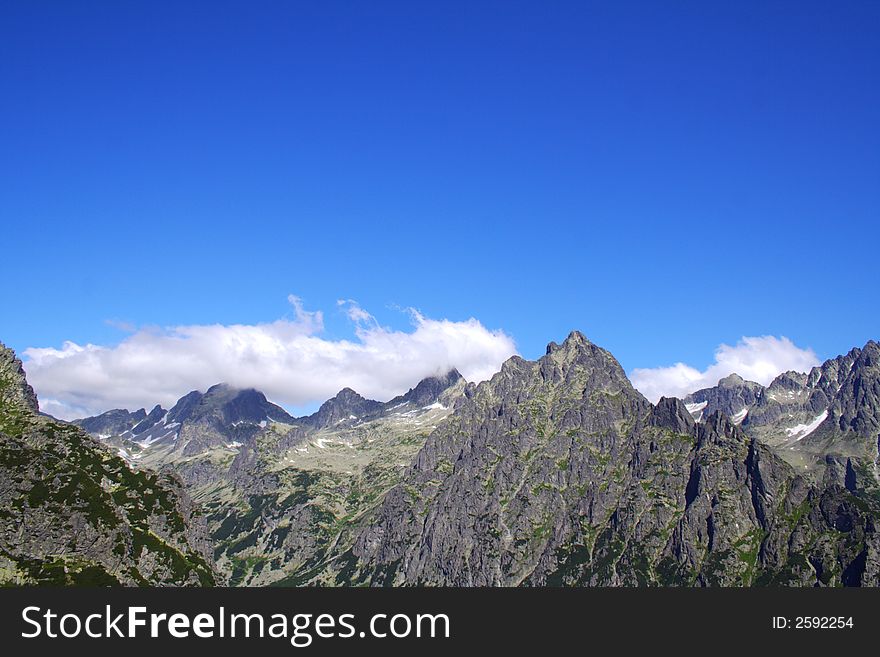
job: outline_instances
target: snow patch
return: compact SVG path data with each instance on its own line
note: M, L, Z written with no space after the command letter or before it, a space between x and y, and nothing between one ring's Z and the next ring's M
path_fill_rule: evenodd
M703 415L703 409L705 409L708 404L708 400L703 402L687 404L685 405L686 409L692 416L696 422L701 422Z
M143 457L143 454L139 454L133 455L123 448L118 448L118 455L124 460L129 463L132 463L137 460Z
M796 441L799 441L810 434L817 429L822 422L828 417L828 412L827 410L814 418L809 424L799 424L785 430L789 437L793 437L797 436Z
M686 410L693 415L694 414L699 412L706 408L708 401L705 401L700 403L696 403L686 404Z
M737 425L741 423L745 418L748 414L748 408L744 407L731 418L732 422Z

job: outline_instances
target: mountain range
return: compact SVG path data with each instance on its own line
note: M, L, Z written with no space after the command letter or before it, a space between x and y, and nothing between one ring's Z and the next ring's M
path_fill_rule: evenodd
M207 584L252 585L659 586L760 585L823 586L880 585L880 346L873 341L806 373L785 372L766 387L732 375L681 400L667 397L652 405L632 386L616 358L575 331L535 362L513 357L489 380L474 386L454 370L425 379L403 395L382 403L345 388L308 417L296 418L255 390L241 390L222 384L184 395L171 409L114 410L67 424L42 415L15 354L0 346L0 468L4 468L0 498L0 580L10 583Z

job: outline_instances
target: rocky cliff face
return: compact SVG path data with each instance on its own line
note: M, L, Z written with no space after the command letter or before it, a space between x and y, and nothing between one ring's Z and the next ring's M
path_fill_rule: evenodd
M0 342L0 408L13 412L25 414L31 413L36 414L39 410L38 401L33 389L27 382L21 361L15 355L13 351Z
M837 432L851 435L857 440L861 439L867 443L870 452L880 440L880 345L872 341L856 354L846 376L828 381L827 386L837 386L836 394L832 397L827 409L828 417L818 429L813 439L818 441ZM822 374L818 384L825 383L825 373Z
M742 380L734 375L723 380L716 386L690 395L684 400L696 418L715 409L723 411L749 435L772 447L779 455L800 470L806 470L817 479L823 479L829 459L841 463L852 458L858 467L878 472L880 457L880 346L871 340L862 348L853 349L848 354L831 359L807 373L787 372L780 375L766 387L744 382L750 388L748 394L743 394ZM731 415L740 403L747 404Z
M77 427L38 415L36 398L25 379L21 364L11 351L0 346L0 585L31 584L146 585L212 585L215 581L204 523L177 480L170 475L133 471L124 462Z
M664 400L654 408L631 387L618 364L610 355L574 332L561 346L551 344L545 357L534 363L512 358L492 380L477 386L465 403L430 436L401 482L388 493L374 517L359 530L351 548L335 560L336 583L384 585L709 585L878 583L878 541L874 522L880 507L871 492L833 484L817 489L768 449L717 412L697 424L678 400Z

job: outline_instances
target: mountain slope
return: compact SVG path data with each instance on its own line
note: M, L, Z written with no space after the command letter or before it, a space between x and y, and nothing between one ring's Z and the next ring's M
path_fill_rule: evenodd
M122 459L114 456L77 427L39 415L37 400L24 376L20 362L11 351L0 344L0 584L179 585L212 585L216 579L208 556L205 526L177 481L167 475L132 471Z

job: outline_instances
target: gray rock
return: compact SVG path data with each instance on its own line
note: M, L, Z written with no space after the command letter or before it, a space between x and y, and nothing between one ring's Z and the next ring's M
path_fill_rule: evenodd
M739 375L734 373L720 380L717 385L710 388L699 390L685 397L684 402L693 408L700 407L694 413L697 419L708 416L717 411L721 411L733 418L737 418L740 423L745 416L743 410L747 410L754 405L764 388L760 384L742 379Z
M336 582L345 584L489 586L530 585L709 585L877 583L874 522L878 504L868 495L833 483L818 488L718 410L697 424L678 400L663 400L654 408L632 388L615 359L575 332L562 345L550 344L545 357L533 363L513 357L494 378L476 387L451 418L428 438L402 482L388 493L373 519L357 533L351 548L335 559ZM852 532L842 539L842 526Z

